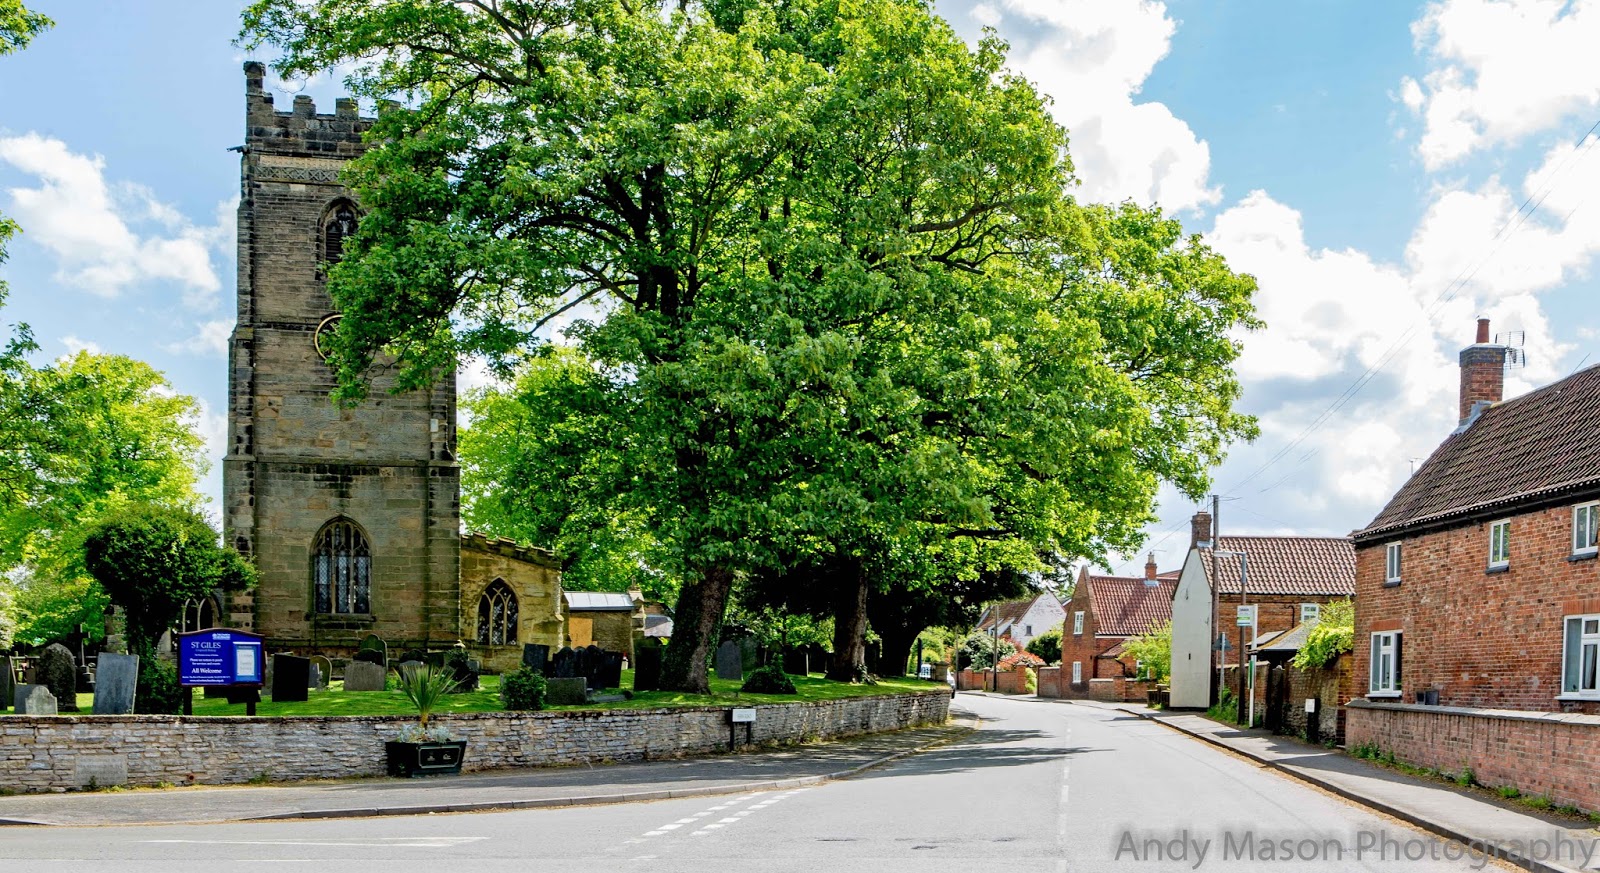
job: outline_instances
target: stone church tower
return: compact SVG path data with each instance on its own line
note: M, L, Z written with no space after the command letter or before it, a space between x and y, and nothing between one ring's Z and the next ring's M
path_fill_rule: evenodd
M355 100L339 100L334 115L318 114L309 96L296 96L291 112L278 112L263 86L264 66L245 64L246 130L238 221L237 325L230 342L229 448L224 463L224 538L255 561L261 580L254 596L254 630L266 636L272 649L335 653L351 649L368 633L376 633L394 647L451 645L461 636L459 474L455 456L456 394L454 375L427 391L391 395L392 380L378 376L369 399L354 409L339 409L328 399L336 378L319 351L319 342L338 316L324 286L323 264L339 259L343 240L359 220L360 206L339 182L339 168L363 149L361 138L372 122L359 117Z

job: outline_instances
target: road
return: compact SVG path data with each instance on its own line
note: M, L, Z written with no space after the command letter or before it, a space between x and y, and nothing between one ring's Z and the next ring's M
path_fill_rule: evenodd
M982 716L982 727L968 738L849 779L803 789L613 806L436 816L177 826L0 829L0 857L5 871L309 871L642 871L883 871L1002 870L1051 871L1286 870L1475 870L1498 864L1147 721L1115 711L1057 702L962 695L957 704Z

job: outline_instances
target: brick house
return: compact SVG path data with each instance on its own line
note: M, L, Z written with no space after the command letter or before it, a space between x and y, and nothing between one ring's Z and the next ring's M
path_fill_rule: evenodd
M1210 705L1219 667L1238 663L1240 636L1236 617L1241 598L1241 561L1237 554L1244 554L1244 600L1255 607L1255 627L1245 629L1245 646L1254 638L1290 629L1319 615L1322 605L1355 594L1355 557L1350 537L1271 536L1253 535L1219 537L1220 549L1212 553L1212 515L1200 511L1191 521L1191 546L1181 570L1173 602L1171 705L1175 708L1203 709ZM1228 634L1228 650L1216 651L1218 633Z
M1066 617L1066 610L1057 596L1045 590L1031 599L1010 601L992 605L984 610L977 624L977 631L992 633L998 621L998 635L1009 640L1020 650L1025 650L1030 641L1051 629L1062 625Z
M1147 561L1143 578L1091 574L1085 566L1067 606L1067 623L1063 632L1061 667L1062 696L1090 696L1120 699L1140 696L1135 690L1127 690L1128 680L1138 679L1140 664L1122 652L1124 642L1159 627L1171 619L1172 598L1179 575L1176 571L1159 574L1153 555ZM1105 689L1089 690L1094 683L1113 683Z
M1460 423L1366 528L1356 533L1358 593L1355 626L1355 677L1366 698L1350 705L1348 742L1378 745L1408 762L1452 771L1466 763L1486 785L1510 785L1592 810L1600 808L1600 786L1589 775L1600 751L1600 564L1595 543L1600 501L1600 367L1592 367L1522 396L1501 403L1506 347L1490 341L1488 321L1480 319L1476 342L1461 352Z

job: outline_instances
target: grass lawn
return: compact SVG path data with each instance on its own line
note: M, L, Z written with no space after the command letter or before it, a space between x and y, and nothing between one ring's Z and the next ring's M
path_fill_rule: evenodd
M670 706L741 705L822 700L946 689L946 684L909 678L880 679L877 685L859 685L830 681L818 675L792 676L798 695L741 694L739 682L711 678L711 695L661 691L639 693L630 700L580 706L548 707L553 710L608 709L638 709ZM341 682L334 682L327 691L311 691L309 701L277 703L265 698L257 707L258 716L339 716L412 715L415 711L399 691L367 692L344 692ZM501 711L498 676L483 676L479 691L450 695L436 713ZM239 716L245 713L244 705L233 705L221 698L205 699L197 688L194 697L195 716ZM92 694L79 694L78 703L82 714L92 711ZM624 670L622 682L624 689L632 685L632 670Z

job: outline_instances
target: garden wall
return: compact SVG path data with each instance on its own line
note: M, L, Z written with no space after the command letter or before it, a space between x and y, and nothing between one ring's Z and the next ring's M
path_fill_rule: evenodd
M1469 766L1478 782L1491 787L1514 786L1524 794L1548 796L1555 804L1570 804L1588 811L1600 811L1600 774L1593 765L1600 759L1600 715L1535 712L1372 702L1358 698L1349 702L1346 711L1346 742L1348 747L1371 746L1403 762L1454 774Z
M18 792L57 791L97 785L234 784L262 776L277 781L383 775L385 768L383 741L393 739L410 717L356 717L0 716L0 789ZM466 770L554 766L657 759L727 751L730 739L729 706L436 715L433 720L468 742ZM948 718L949 692L935 691L758 706L752 738L756 744L786 743L942 723Z

